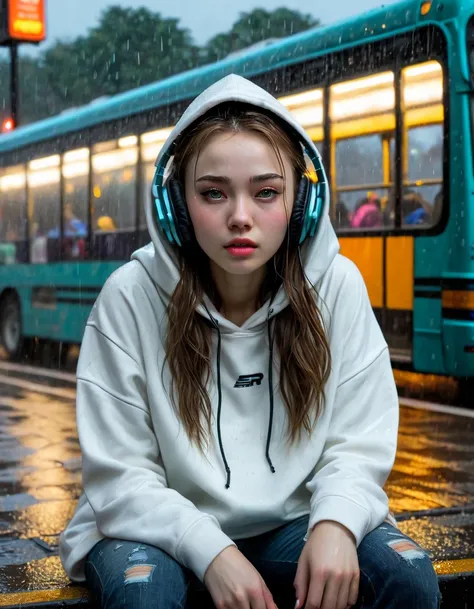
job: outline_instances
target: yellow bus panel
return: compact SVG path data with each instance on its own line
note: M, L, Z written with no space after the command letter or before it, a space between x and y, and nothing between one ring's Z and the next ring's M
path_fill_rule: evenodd
M379 308L383 306L383 241L382 237L342 237L339 239L341 254L352 260L359 269L365 281L372 306L375 308Z
M414 239L410 236L402 236L398 237L387 237L386 252L386 305L388 309L405 310L413 310L414 263Z

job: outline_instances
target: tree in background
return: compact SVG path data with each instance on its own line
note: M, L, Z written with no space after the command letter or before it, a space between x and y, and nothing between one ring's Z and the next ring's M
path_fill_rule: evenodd
M180 27L177 19L166 18L145 8L134 9L111 6L103 12L98 26L90 30L88 37L80 37L70 44L60 43L44 53L42 64L51 87L59 99L66 103L81 104L104 95L113 95L191 68L196 64L199 53L188 30Z
M189 31L181 27L177 19L164 17L159 13L143 8L134 9L112 6L103 11L98 25L90 30L86 36L81 36L70 42L59 41L40 55L38 59L27 57L20 57L20 119L23 124L56 114L71 107L83 105L99 97L114 95L167 77L206 63L211 63L231 53L270 38L281 38L319 25L319 21L297 11L281 8L271 12L261 9L241 14L229 32L216 35L203 47L196 46ZM9 62L0 62L0 91L9 91ZM3 107L8 108L8 99L3 99ZM0 106L0 120L3 113Z
M229 54L243 49L252 45L270 38L283 38L320 25L320 21L314 19L311 15L302 13L285 8L279 8L271 12L257 8L250 12L241 14L228 33L219 34L212 38L206 46L207 61L210 63L223 58Z

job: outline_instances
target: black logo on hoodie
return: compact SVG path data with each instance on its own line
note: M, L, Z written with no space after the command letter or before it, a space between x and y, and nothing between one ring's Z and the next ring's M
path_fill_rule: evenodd
M251 387L254 385L261 385L262 380L264 376L261 372L256 374L244 375L240 375L235 383L234 388Z

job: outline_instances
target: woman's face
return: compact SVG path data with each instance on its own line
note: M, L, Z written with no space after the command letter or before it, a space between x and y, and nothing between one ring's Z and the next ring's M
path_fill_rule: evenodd
M199 152L191 158L185 169L185 196L198 243L213 263L229 274L243 275L253 273L265 265L277 251L284 240L294 201L295 183L294 172L288 156L280 149L284 170L284 174L272 145L262 136L254 132L217 133L209 138ZM229 247L233 240L248 240L247 248L244 241Z

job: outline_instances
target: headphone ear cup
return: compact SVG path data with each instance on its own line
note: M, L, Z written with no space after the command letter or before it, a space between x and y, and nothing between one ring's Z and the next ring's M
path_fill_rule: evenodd
M175 220L175 229L181 242L182 246L189 245L195 241L195 236L193 227L188 210L182 187L178 180L170 178L167 185L172 207L173 213Z
M303 175L300 180L296 194L288 230L289 234L290 248L298 245L302 233L310 190L310 183L308 178Z

